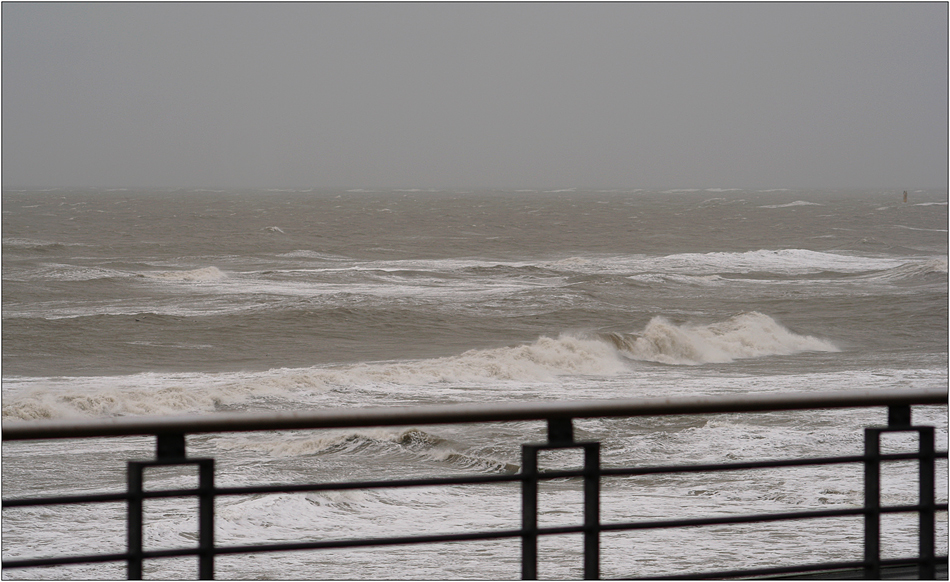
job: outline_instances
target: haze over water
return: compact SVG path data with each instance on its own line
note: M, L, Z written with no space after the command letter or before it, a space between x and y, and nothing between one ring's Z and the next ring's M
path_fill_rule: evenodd
M911 191L906 204L898 191L794 191L790 190L566 191L4 191L3 196L3 421L245 411L319 410L347 407L935 387L947 385L947 191ZM544 439L539 422L496 425L190 437L189 455L216 457L221 485L518 471L521 443ZM480 487L233 498L219 504L217 542L225 544L396 534L426 523L440 532L519 527L515 488ZM576 422L580 437L604 442L604 466L750 458L858 454L864 427L885 422L884 411L844 411ZM811 468L736 475L605 480L603 521L862 504L860 470ZM727 533L684 531L604 536L604 576L650 576L667 572L671 563L697 570L849 559L861 554L861 524L835 520L800 537L792 524L747 527ZM220 577L286 578L312 571L317 578L510 578L518 573L516 541L219 559ZM122 489L124 460L152 456L151 439L5 444L2 479L17 494ZM4 557L56 554L125 543L123 508L4 512ZM148 530L147 547L176 547L194 526L190 505L167 502ZM579 541L570 538L547 541L542 577L580 576ZM570 486L561 483L542 495L543 521L574 524L581 514ZM119 566L93 565L6 575L123 577ZM938 449L948 446L945 407L915 408L915 422L938 425ZM915 555L913 532L899 519L884 553ZM913 503L916 487L886 474L885 501ZM147 576L193 576L192 561L153 562ZM946 462L938 466L938 496L947 500ZM155 479L163 485L188 482L187 475L173 472ZM946 515L938 519L938 537L946 553Z
M331 3L4 3L2 9L2 413L4 422L252 411L331 410L354 407L936 387L948 383L948 11L945 3ZM188 455L215 457L220 485L520 471L520 445L546 437L539 422L499 425L189 437ZM520 527L516 486L235 497L218 501L216 538L221 545L400 534L424 524L442 533ZM600 440L605 466L858 453L864 427L886 422L878 410L575 422L578 438ZM602 535L603 577L624 577L751 566L852 559L861 555L861 523L843 518L801 530L800 523ZM819 468L735 474L605 479L601 490L604 522L861 505L861 471ZM508 579L520 572L518 543L502 542L218 558L218 578L428 579ZM154 456L153 438L3 444L4 496L124 489L124 461ZM90 552L125 544L124 505L3 511L3 558ZM146 504L146 548L193 545L194 504L170 500ZM571 537L543 539L541 577L580 578L580 541ZM542 524L579 523L581 509L572 483L541 488ZM3 572L5 578L124 578L118 564ZM908 515L886 522L884 556L915 555L914 524ZM148 562L146 577L194 577L194 560ZM946 407L914 409L914 421L938 426L938 448L948 448ZM885 473L884 502L913 503L915 484ZM189 486L194 476L173 469L151 476L156 486ZM947 463L938 465L938 498L947 500ZM938 518L939 552L946 553L946 514ZM553 455L552 467L578 463L571 455Z

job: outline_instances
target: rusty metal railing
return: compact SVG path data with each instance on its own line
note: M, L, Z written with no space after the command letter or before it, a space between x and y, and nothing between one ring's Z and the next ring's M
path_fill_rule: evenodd
M1 429L4 441L147 435L156 436L156 459L127 462L127 491L119 493L3 499L3 508L113 502L127 503L127 546L124 551L73 556L3 560L2 569L25 568L83 563L126 562L128 579L141 579L143 560L197 555L199 579L213 579L215 556L271 552L521 538L522 579L537 578L538 536L580 534L584 537L584 579L600 579L600 534L606 532L858 516L864 516L864 557L860 560L727 571L687 573L669 578L715 578L801 575L812 571L879 579L894 567L910 568L923 580L946 572L947 556L935 556L935 514L947 511L947 504L935 502L935 459L947 459L947 451L935 451L933 427L911 424L911 405L947 405L947 389L930 390L863 391L595 401L490 404L364 409L262 414L218 414L206 416L127 418L5 423ZM522 469L517 475L482 475L457 477L234 487L216 487L214 459L187 457L185 435L206 433L472 423L530 420L547 421L548 443L522 444ZM505 482L521 482L522 525L520 529L236 546L218 545L214 538L214 507L217 496L406 487L453 486ZM600 466L600 443L574 441L572 419L755 412L866 407L888 407L888 426L866 428L864 455L692 465L610 468ZM603 478L652 474L697 473L830 464L861 464L864 468L864 506L851 508L689 519L604 523L600 514L600 485ZM142 506L144 498L197 497L199 518L197 547L150 551L142 548ZM584 512L581 526L538 527L538 482L569 477L582 479ZM881 559L880 522L882 514L914 512L919 515L918 556L901 559ZM882 462L918 460L919 501L914 505L883 506L880 497L880 469ZM197 488L158 491L144 490L142 473L149 466L196 465L199 476ZM539 451L571 448L583 450L584 464L581 470L538 471ZM883 454L879 448L882 433L917 432L920 449L915 453Z

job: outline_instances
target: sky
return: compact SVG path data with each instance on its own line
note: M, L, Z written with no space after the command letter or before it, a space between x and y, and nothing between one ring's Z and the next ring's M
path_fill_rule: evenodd
M948 179L948 3L260 3L2 3L2 187L258 188L946 188Z

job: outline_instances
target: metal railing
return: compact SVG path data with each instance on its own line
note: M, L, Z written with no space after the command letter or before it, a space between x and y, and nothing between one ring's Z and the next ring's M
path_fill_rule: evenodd
M221 414L198 417L159 417L4 423L1 431L4 441L150 435L156 436L156 460L128 461L126 492L50 497L4 499L3 508L72 504L123 502L127 503L127 548L120 552L44 558L3 560L3 569L89 563L126 562L128 579L141 579L143 560L197 555L201 580L214 578L216 556L270 552L520 538L522 579L537 579L538 536L582 534L585 579L600 579L600 537L603 532L768 522L854 516L864 517L864 555L863 560L686 574L668 578L709 578L789 576L820 572L879 580L892 567L909 568L923 580L946 572L947 556L935 556L935 513L947 511L947 503L935 503L935 459L947 459L947 451L935 451L933 427L911 425L911 405L947 405L947 389L922 390L863 391L595 401L458 405L261 414ZM186 456L185 435L231 432L501 422L506 421L547 421L548 443L522 445L522 465L519 474L235 487L216 487L214 458L190 458ZM520 481L522 514L521 528L477 532L227 546L214 543L215 499L222 496L404 487L452 486ZM600 462L600 443L574 441L572 419L756 412L865 407L888 407L888 426L866 428L864 455L693 465L604 468ZM864 468L864 506L841 509L634 522L603 522L600 513L600 486L602 478L656 474L694 473L833 464L861 464ZM195 496L198 500L198 542L197 547L151 551L143 549L143 499ZM542 480L579 478L583 484L583 524L574 526L542 527L538 525L538 485ZM881 515L911 511L919 515L919 551L916 557L887 560L881 558ZM919 501L915 505L882 506L879 476L882 462L918 460ZM194 464L199 475L197 488L155 491L143 489L143 471L148 467ZM582 449L585 461L581 470L540 471L537 456L542 450ZM882 433L917 432L920 449L915 453L883 454L879 445Z

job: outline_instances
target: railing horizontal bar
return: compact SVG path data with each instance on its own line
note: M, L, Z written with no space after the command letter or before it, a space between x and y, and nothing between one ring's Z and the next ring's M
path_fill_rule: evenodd
M289 493L334 490L442 486L496 483L522 481L525 477L518 475L489 475L483 476L349 482L291 485L276 485L216 488L213 495L246 495L268 493ZM660 466L625 468L601 468L601 475L605 477L632 476L652 474L740 470L864 462L863 456L793 459L724 464ZM3 508L90 503L125 502L130 497L125 493L105 493L92 495L9 499L2 502ZM142 498L161 498L194 496L201 492L197 489L181 489L177 490L143 491ZM584 477L583 469L541 472L537 477L541 480ZM884 461L920 459L920 453L881 454L880 459ZM934 456L938 458L947 458L947 451L937 451Z
M3 560L2 565L2 569L37 567L75 564L82 563L97 563L123 561L128 559L128 553L120 554L97 554L82 556L74 556L54 558L46 558Z
M798 512L704 518L635 522L602 523L600 527L601 531L622 531L640 529L651 529L698 526L752 523L793 520L864 515L867 511L863 508L849 508L837 510L820 510L805 512ZM878 508L881 513L895 513L914 512L922 509L921 505L904 505ZM945 511L947 504L942 504Z
M753 569L695 573L671 575L657 575L644 578L621 578L621 580L679 580L700 579L704 580L743 577L753 577L786 574L833 571L865 568L865 563L861 561L836 562L817 564Z
M524 531L520 530L501 530L490 532L462 533L458 534L441 534L425 536L411 536L384 538L341 540L262 545L230 546L219 546L214 549L216 555L230 554L304 550L315 549L332 549L362 547L386 545L406 545L415 544L486 540L521 537Z
M694 465L657 466L622 468L602 468L600 472L601 476L622 476L643 475L661 473L674 473L741 470L833 464L862 463L866 460L864 456L848 456L846 457L834 457L756 461L738 463ZM921 458L920 453L905 453L883 454L876 457L882 461L916 460ZM948 451L939 451L934 454L935 458L947 458Z
M332 490L367 489L464 485L501 483L508 482L522 481L524 477L519 475L490 475L466 477L433 478L378 481L344 482L337 482L314 484L253 486L215 488L215 495L243 495L267 493L285 493Z
M859 463L864 461L863 456L848 456L844 457L833 457L763 461L754 461L738 463L693 465L632 467L628 468L601 468L601 476L625 476L644 475L660 473L672 473L695 472L741 470L790 467L816 465L836 464Z
M700 579L714 579L744 577L742 578L785 574L804 573L812 572L817 573L832 573L836 571L860 569L867 567L866 563L862 561L851 562L823 563L819 564L764 568L683 574L663 576L651 576L647 578L623 578L623 580L677 580ZM904 558L902 559L888 559L879 561L881 566L907 566L920 564L917 558ZM947 556L935 558L936 563L947 563Z
M521 475L486 475L482 476L398 480L330 483L291 485L278 485L218 488L214 489L214 496L229 495L245 495L265 493L286 493L333 490L411 487L416 486L444 486L510 482L524 480ZM3 501L3 508L104 502L125 502L131 497L126 493L112 493L95 495L8 499ZM140 496L144 498L161 498L195 496L205 491L193 488L189 489L143 491Z
M69 504L92 503L123 502L127 501L128 497L128 493L105 493L97 494L66 496L3 499L2 503L2 508L23 507L46 505L60 505Z
M98 419L4 422L1 436L5 440L19 440L172 434L218 433L223 432L418 425L545 420L561 418L581 418L782 411L816 408L855 408L898 405L947 404L948 392L946 387L930 389L836 391L815 393L769 393L636 399L501 403L322 410L257 414L231 413L169 417L129 417Z
M500 530L491 532L480 532L453 534L441 534L425 536L407 536L401 537L303 542L279 544L265 544L241 546L216 546L213 551L216 555L247 553L262 553L284 551L362 547L385 545L402 545L430 543L486 540L519 537L523 534L522 530ZM129 554L119 554L49 558L44 558L4 561L3 568L20 568L92 562L122 561L128 559ZM180 548L176 549L142 551L142 558L147 559L192 556L202 553L200 548Z

